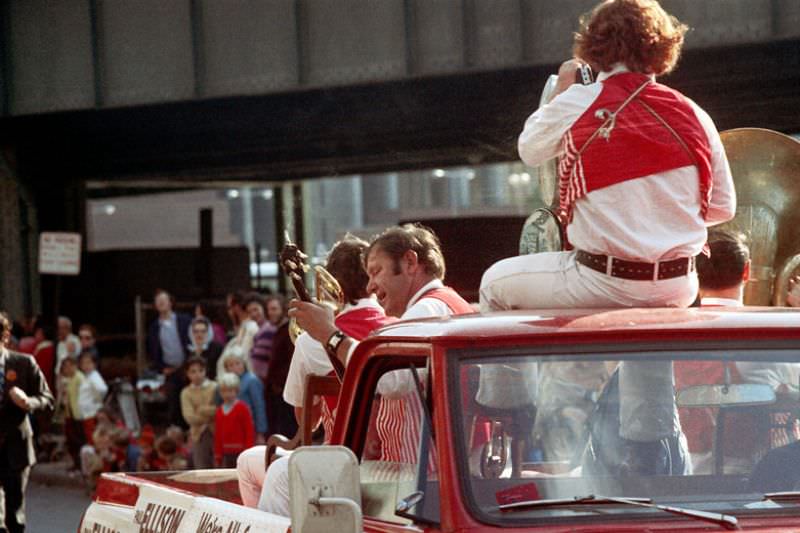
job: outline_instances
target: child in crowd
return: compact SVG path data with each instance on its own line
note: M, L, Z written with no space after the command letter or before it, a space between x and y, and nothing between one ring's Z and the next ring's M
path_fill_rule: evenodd
M81 470L87 482L90 491L94 491L98 479L101 473L112 471L115 461L113 450L113 428L106 425L99 425L94 430L92 436L91 444L86 444L81 450L80 454L81 466Z
M66 448L73 461L72 471L80 469L80 451L86 440L79 405L78 396L79 388L84 378L83 374L77 369L77 360L72 357L66 357L62 363L60 370L60 377L64 387L59 397L60 407L64 415L64 429Z
M79 387L78 392L78 397L79 409L82 416L84 430L87 442L92 443L92 436L97 423L96 414L103 406L103 401L108 390L108 387L100 374L97 370L94 358L89 352L83 352L78 359L78 364L84 378Z
M215 418L214 451L216 465L226 468L235 468L238 454L253 446L255 441L255 429L253 423L253 417L247 404L237 398L239 391L239 377L235 374L226 372L218 377L219 390L223 403L217 409Z
M155 436L152 427L146 425L142 430L138 440L139 454L135 470L138 471L152 471L158 469L158 455L154 448Z
M112 458L111 471L118 472L122 472L127 471L129 449L131 436L129 431L125 427L112 426L111 437L112 443L111 452Z
M180 426L174 425L170 425L165 431L165 435L173 440L176 444L177 450L177 454L185 460L188 467L192 467L191 458L191 448L187 446L185 431Z
M189 434L192 447L192 460L193 468L201 469L214 468L214 422L216 411L215 397L216 383L206 378L206 362L203 357L195 356L188 359L186 363L186 372L190 383L181 391L181 404L182 414L189 426Z
M264 443L267 432L266 410L265 406L263 385L260 379L246 368L245 362L242 356L237 354L231 354L225 361L224 365L226 372L232 373L238 376L240 380L238 398L247 404L252 414L256 433L256 441L259 445Z
M162 470L174 471L175 470L185 470L188 465L187 460L179 452L179 447L177 442L166 434L158 439L155 444L155 448L159 459L161 463L160 468Z

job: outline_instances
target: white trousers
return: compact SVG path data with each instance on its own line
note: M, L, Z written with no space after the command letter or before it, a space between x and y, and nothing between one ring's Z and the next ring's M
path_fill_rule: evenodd
M254 508L257 506L264 482L265 474L265 458L266 446L260 445L249 448L238 455L236 466L240 495L246 507Z
M698 289L697 273L670 279L655 281L628 280L609 276L595 271L576 262L575 251L531 254L504 259L491 266L483 275L480 288L480 307L482 312L518 309L646 307L688 307L696 297Z
M267 512L287 517L290 517L290 507L289 484L288 467L289 455L278 458L272 462L266 474L258 503L258 508Z
M237 471L240 494L245 506L258 509L286 517L290 517L288 475L288 455L273 461L268 469L265 468L265 456L266 446L260 445L246 450L239 455L237 461Z
M655 281L628 280L605 275L578 263L575 258L576 251L530 254L501 260L490 267L483 275L480 290L480 307L482 312L519 309L651 307L687 307L695 300L698 289L698 281L696 273L670 279ZM621 409L621 435L634 440L649 441L673 434L678 423L673 390L672 365L668 362L660 365L629 364L620 383ZM480 390L484 397L482 404L501 407L520 404L521 394L512 395L513 389L507 386L509 379L500 379L487 369L481 368ZM535 388L535 374L528 372L531 377L525 384L532 395ZM646 383L649 388L629 386L638 382ZM654 416L643 419L636 414L648 413Z

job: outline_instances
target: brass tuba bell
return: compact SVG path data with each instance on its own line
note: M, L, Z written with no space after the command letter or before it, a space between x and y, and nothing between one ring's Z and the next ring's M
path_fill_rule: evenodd
M721 137L731 168L737 195L737 213L734 219L722 226L747 235L751 254L751 278L745 289L744 301L748 305L785 305L789 280L800 266L800 142L786 135L770 130L754 128L742 128L722 132Z

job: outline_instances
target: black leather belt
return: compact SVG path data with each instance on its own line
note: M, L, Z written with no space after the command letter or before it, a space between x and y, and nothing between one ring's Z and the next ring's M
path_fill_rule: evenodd
M576 261L581 264L598 272L614 277L631 280L648 280L652 281L670 279L687 275L695 270L695 257L682 258L654 263L649 263L629 261L600 254L593 254L577 249L576 256Z

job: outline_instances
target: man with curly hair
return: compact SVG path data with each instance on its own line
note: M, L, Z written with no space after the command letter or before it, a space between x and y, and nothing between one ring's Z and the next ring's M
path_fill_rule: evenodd
M574 58L561 64L554 98L528 118L518 144L521 160L534 167L558 156L559 190L559 218L566 226L569 251L541 253L506 259L491 266L482 278L480 296L482 310L525 308L664 306L686 307L693 302L699 289L694 260L706 243L707 227L732 219L735 213L736 198L730 170L718 132L708 114L681 93L657 82L655 78L672 70L678 60L687 27L666 12L655 0L606 0L581 19L581 27L574 40ZM576 83L576 71L585 63L598 73L597 82L586 85Z

